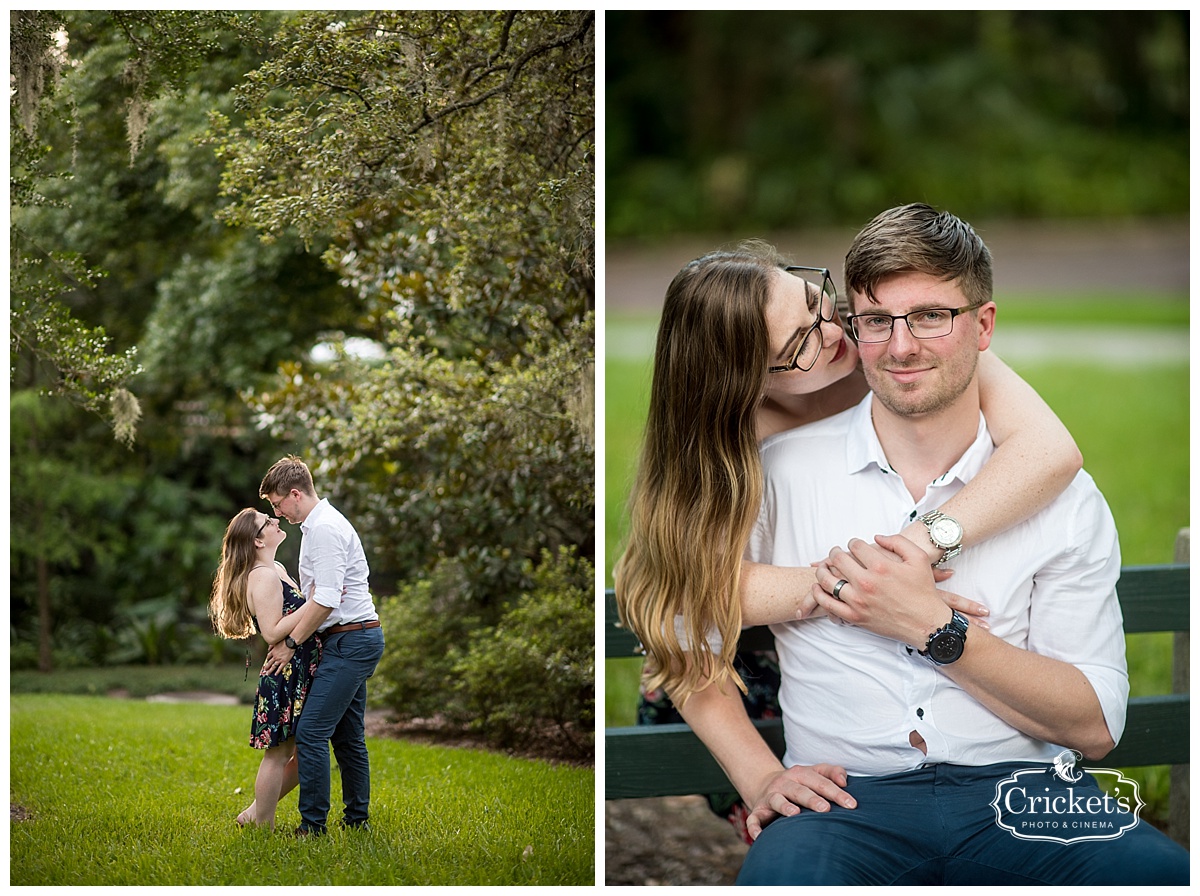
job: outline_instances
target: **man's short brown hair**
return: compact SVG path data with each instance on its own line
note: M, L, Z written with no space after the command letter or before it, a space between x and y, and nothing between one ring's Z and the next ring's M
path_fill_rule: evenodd
M862 295L874 302L874 289L885 278L899 273L918 272L949 281L954 280L969 304L979 305L992 300L992 260L989 250L970 225L948 212L939 212L927 204L914 203L884 211L870 222L856 237L845 259L844 282L848 293Z
M269 501L269 495L286 496L294 488L305 494L315 496L315 487L308 467L301 459L293 455L288 455L275 463L264 477L260 485L260 497Z

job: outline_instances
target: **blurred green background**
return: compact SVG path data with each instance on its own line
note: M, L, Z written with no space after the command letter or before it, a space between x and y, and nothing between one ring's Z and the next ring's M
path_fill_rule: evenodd
M612 239L646 240L687 231L759 230L864 223L884 208L917 199L950 209L965 219L1186 215L1188 208L1188 11L981 11L757 12L610 12L606 14L605 89L606 235Z
M1069 427L1117 520L1124 564L1169 563L1177 530L1189 525L1189 103L1188 12L988 12L610 12L606 14L604 565L608 586L626 529L625 506L643 426L657 313L668 281L683 263L711 248L749 237L768 238L806 264L827 264L840 285L841 258L856 230L883 209L909 201L926 201L972 222L997 254L998 353L1035 387ZM1134 694L1170 691L1170 636L1138 636L1128 642ZM606 662L606 726L633 724L639 660ZM1138 772L1153 815L1165 801L1165 769Z

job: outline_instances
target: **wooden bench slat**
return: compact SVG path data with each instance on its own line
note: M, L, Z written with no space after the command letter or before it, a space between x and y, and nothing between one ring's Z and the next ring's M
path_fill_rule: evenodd
M688 726L680 723L605 729L605 781L606 799L732 792L733 788L720 766ZM779 720L759 720L754 723L778 756L783 753L783 730Z
M1170 694L1132 698L1129 703L1126 726L1120 742L1102 761L1105 766L1116 767L1179 764L1190 763L1190 694Z
M606 729L605 746L605 799L672 796L734 791L726 775L699 739L685 723L612 728ZM1120 744L1104 759L1094 762L1084 761L1084 767L1123 767L1185 763L1189 761L1189 695L1164 695L1136 698L1130 701L1126 728ZM785 750L781 720L759 720L754 723L778 756Z
M1189 631L1190 627L1190 581L1189 564L1164 564L1158 565L1124 567L1117 585L1126 633Z

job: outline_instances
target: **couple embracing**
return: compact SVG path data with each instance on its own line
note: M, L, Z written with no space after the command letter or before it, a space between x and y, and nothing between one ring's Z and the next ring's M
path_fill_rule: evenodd
M346 518L316 492L309 469L298 457L288 456L274 464L263 479L258 493L271 507L273 514L250 508L242 509L227 526L210 608L216 630L226 638L247 638L259 633L270 646L260 674L250 735L251 747L265 750L255 784L255 800L236 818L240 826L251 823L273 829L278 801L298 785L301 820L296 836L324 835L330 806L330 771L328 744L332 744L342 780L345 828L368 829L370 774L365 738L366 681L373 673L385 647L382 630L368 586L369 567L358 535ZM278 517L302 528L298 584L274 556L286 536Z

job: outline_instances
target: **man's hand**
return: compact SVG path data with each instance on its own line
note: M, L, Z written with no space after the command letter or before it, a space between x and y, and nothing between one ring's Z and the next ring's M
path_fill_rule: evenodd
M290 662L295 653L294 649L287 647L283 640L272 645L263 663L263 674L274 674L278 672Z
M935 592L946 606L968 617L971 624L990 631L990 624L985 620L991 611L983 604L952 592L939 589ZM815 568L829 572L831 578L823 577L818 573L818 584L825 582L830 583L822 589L832 597L832 589L841 577L831 566L831 562L828 557L811 564ZM797 617L801 619L817 615L823 616L827 613L820 605L813 594L808 594L802 606L805 615ZM948 568L932 567L934 582L940 584L952 578L955 570Z
M922 649L929 635L948 622L947 601L934 584L934 575L924 551L903 536L876 536L876 545L852 538L846 549L834 548L818 573L812 596L830 615L879 635ZM841 579L845 581L835 598L833 592Z
M841 767L825 764L812 766L794 766L771 778L747 817L747 832L756 840L766 825L780 816L793 816L805 809L817 812L829 812L831 802L848 809L854 809L857 804L853 797L842 789L847 783L846 771Z

